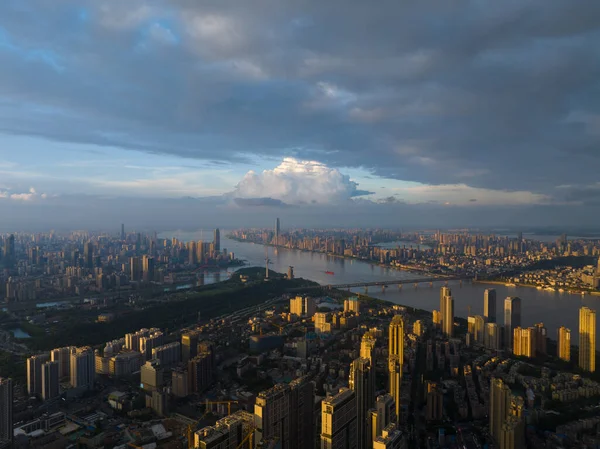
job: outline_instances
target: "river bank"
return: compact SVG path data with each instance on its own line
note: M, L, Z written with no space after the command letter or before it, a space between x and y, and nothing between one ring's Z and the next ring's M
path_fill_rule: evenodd
M540 290L557 293L573 294L576 295L580 294L583 296L587 295L594 296L600 296L600 292L596 291L592 291L572 288L567 290L561 291L554 289L542 288L538 288L538 286L530 284L516 283L508 283L503 281L485 280L473 280L472 282L476 284L499 285L507 287L522 287L534 289L539 291Z

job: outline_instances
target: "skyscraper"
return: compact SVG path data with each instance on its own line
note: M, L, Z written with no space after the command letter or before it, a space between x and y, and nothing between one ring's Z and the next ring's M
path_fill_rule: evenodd
M12 447L13 435L13 389L12 380L9 378L4 378L0 377L0 449L7 449Z
M514 327L521 327L521 299L517 297L507 297L504 302L504 347L511 349L513 346L512 340Z
M136 256L137 257L131 257L129 258L130 266L130 279L133 281L139 281L141 280L142 272L142 268L140 258Z
M54 349L50 352L51 361L55 361L59 363L59 378L65 378L70 376L70 355L76 348L71 346L70 347L66 347Z
M404 364L404 321L401 315L395 315L392 320L389 327L389 356L390 360L393 356L397 356L400 364Z
M214 249L216 252L220 252L221 247L220 244L220 232L219 228L216 228L214 232Z
M579 320L579 367L584 370L591 372L595 372L596 364L595 356L596 356L596 311L585 306L580 309Z
M452 296L448 295L444 297L444 314L442 318L443 331L444 335L448 338L452 338L454 330L454 301Z
M270 389L259 393L256 399L254 408L255 422L255 443L257 444L264 440L275 438L279 440L282 449L290 449L289 439L290 433L290 386L283 384L278 384Z
M486 289L484 292L484 319L489 323L496 323L497 308L496 299L496 289Z
M485 326L485 318L480 315L476 315L474 318L473 334L475 342L478 342L480 345L484 344Z
M368 410L374 406L375 396L375 372L368 358L358 358L353 361L350 369L349 386L354 391L356 398L357 436L357 449L366 449L372 436L367 432L368 424L367 426Z
M561 359L568 362L570 361L571 337L571 330L563 326L562 326L558 329L557 348L557 356Z
M27 358L27 381L28 391L29 395L42 395L42 365L49 360L49 354L41 354Z
M144 255L142 260L142 264L143 280L146 282L150 282L154 280L155 263L154 258L148 255Z
M440 290L440 319L441 319L440 323L442 327L442 329L444 328L444 324L443 324L445 317L446 313L445 309L446 305L445 297L447 296L451 296L451 291L449 287L442 287Z
M535 328L522 328L518 326L513 329L513 354L517 356L532 357L536 355L535 345L536 339L535 337L536 333Z
M121 224L121 232L120 237L122 241L124 241L126 236L125 235L125 225L123 224Z
M427 402L426 417L427 421L440 421L443 417L443 393L441 387L437 382L427 381L426 384L426 404Z
M276 218L275 233L275 245L280 245L279 236L280 238L280 219L278 218Z
M84 266L89 269L93 269L94 265L93 264L93 246L92 242L89 241L84 244Z
M357 419L355 393L349 389L341 389L339 393L322 401L321 424L321 449L357 449Z
M374 350L376 343L376 339L374 335L370 332L366 332L363 336L361 342L360 353L360 357L363 358L368 359L372 367L374 367L374 363L373 358Z
M398 423L400 422L401 414L401 395L402 373L402 364L401 364L398 356L394 355L389 357L388 364L389 387L388 389L390 394L394 400L395 404L395 411Z
M314 446L315 439L314 414L314 404L315 398L314 383L306 377L302 377L295 380L290 383L290 449L301 449Z
M43 364L42 369L41 375L42 389L41 394L43 399L46 400L55 398L59 396L59 363L50 361Z

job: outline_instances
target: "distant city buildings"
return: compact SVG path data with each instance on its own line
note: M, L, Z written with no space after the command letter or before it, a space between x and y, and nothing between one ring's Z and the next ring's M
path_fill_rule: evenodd
M571 361L571 330L561 325L557 332L557 356L561 359L567 362Z
M513 346L513 337L514 329L521 326L521 299L517 297L507 297L504 302L504 343L505 347L511 349Z

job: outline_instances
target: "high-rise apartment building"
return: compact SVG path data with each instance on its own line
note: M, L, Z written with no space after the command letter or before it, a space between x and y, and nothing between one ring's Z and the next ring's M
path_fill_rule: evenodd
M486 323L485 328L484 342L484 346L488 349L493 350L500 350L500 329L497 323Z
M381 436L377 436L372 442L372 449L407 449L407 442L405 436L397 427L396 423L391 423L383 430Z
M262 392L257 396L254 409L255 421L255 444L259 443L263 440L269 440L275 438L279 440L282 449L290 449L290 389L289 385L279 384L268 390Z
M200 336L198 332L193 331L182 334L181 340L182 358L182 362L186 363L197 355L197 348L199 341Z
M351 312L357 314L355 315L359 315L361 306L360 301L357 297L353 297L345 299L344 304L344 312Z
M395 404L395 411L398 422L400 422L401 414L401 395L402 373L402 365L398 356L394 355L389 357L388 364L388 373L389 387L388 389L390 394L394 400Z
M547 354L547 330L543 323L538 323L534 325L535 335L535 352L537 356Z
M321 449L357 449L357 421L355 393L350 389L341 389L339 393L322 401L321 422Z
M81 347L75 349L70 356L70 383L73 388L85 388L89 389L93 387L95 376L95 354L91 347Z
M84 263L85 267L91 270L94 268L93 259L93 246L92 242L89 241L84 244Z
M152 350L156 347L158 347L164 344L164 334L160 331L154 331L148 335L140 337L139 342L139 347L138 352L140 352L145 360L150 360L152 357Z
M441 329L442 325L442 319L441 312L437 310L433 310L432 313L432 321L435 328L440 329Z
M443 334L448 338L452 338L454 330L454 301L452 296L448 295L444 297L444 314L442 318Z
M315 411L314 404L315 398L314 383L306 377L301 377L293 381L289 384L290 388L290 398L289 402L290 410L290 449L302 449L310 447L314 447L315 435L315 429L314 425L315 417Z
M476 315L474 318L473 333L474 341L483 346L485 338L485 318L480 315Z
M422 321L420 320L416 320L413 324L413 332L417 337L421 337L423 334L424 330L424 326Z
M510 387L499 378L492 378L490 388L490 409L489 413L490 425L490 433L495 440L499 442L503 426L510 412L511 394Z
M565 361L569 362L571 357L571 330L563 326L562 326L558 329L557 348L557 356L561 359Z
M515 327L513 330L513 351L514 355L519 356L530 357L535 357L536 353L535 350L536 336L536 332L534 327L527 328Z
M131 281L140 281L142 277L142 264L140 258L140 257L135 256L137 257L130 257L129 259L130 277Z
M437 382L427 381L426 384L426 402L427 406L426 411L426 419L429 421L440 421L443 417L443 394L441 386Z
M55 398L59 396L59 363L50 361L43 364L41 374L41 380L42 384L41 395L44 400L47 400Z
M214 382L214 373L213 358L211 352L203 352L188 361L188 372L189 392L201 393L207 389Z
M162 366L166 367L174 365L181 361L181 344L178 342L173 342L165 345L159 346L152 349L152 355L151 359L159 359Z
M484 318L487 323L496 323L497 321L496 317L497 313L496 293L496 289L486 289L484 292Z
M13 436L13 386L11 378L4 378L0 377L0 449L7 449L12 448Z
M367 432L368 426L368 411L374 406L375 396L375 371L368 358L358 358L353 361L350 368L349 387L354 391L356 399L357 433L357 449L366 449L372 438L371 434Z
M245 427L247 427L246 421L245 412L238 412L221 419L216 422L215 426L206 427L195 432L194 436L193 447L203 449L235 449L240 447L246 435L244 432Z
M596 311L585 306L580 309L579 318L579 367L586 371L595 372L596 364Z
M275 245L279 246L280 245L280 241L279 236L280 238L280 219L278 218L276 218L275 233Z
M316 310L316 304L314 298L306 296L307 297L297 296L297 297L290 299L290 313L297 316L302 317L311 317L315 314Z
M388 349L389 353L388 355L390 359L394 356L397 356L400 365L404 365L404 321L401 315L395 315L391 321L389 328L389 336Z
M28 391L29 395L42 395L42 365L50 360L49 354L41 354L39 355L35 355L27 359L27 383Z
M384 428L397 420L395 409L395 405L393 397L389 394L385 394L377 397L375 406L376 410L376 421L373 427L373 432L374 436L380 436Z
M374 365L373 357L374 353L374 349L376 344L376 338L372 333L368 331L363 336L361 340L360 353L360 357L369 360L369 361L373 367Z
M70 360L71 352L75 351L76 348L73 345L68 347L59 348L53 349L50 353L50 357L51 361L59 362L59 376L61 379L66 378L70 376Z
M147 361L140 369L141 384L141 388L146 391L150 392L162 389L163 383L164 371L161 366L159 360L155 359Z
M504 346L509 349L513 347L512 339L514 328L521 326L521 299L517 297L507 297L504 302Z
M150 282L154 280L155 262L155 258L148 255L144 255L142 261L142 277L145 282Z
M330 320L331 318L331 314L323 312L317 312L314 314L315 320L315 333L322 334L331 333L332 329L332 324Z

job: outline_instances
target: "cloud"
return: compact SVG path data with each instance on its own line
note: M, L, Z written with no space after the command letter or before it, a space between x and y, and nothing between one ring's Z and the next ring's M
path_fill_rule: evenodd
M0 198L13 200L18 201L27 201L27 202L36 200L40 199L44 200L48 198L48 195L45 193L40 194L36 191L34 187L31 187L28 192L16 193L11 193L7 190L3 191L0 191Z
M234 202L238 205L242 207L259 207L263 206L268 207L289 207L289 205L285 203L280 200L271 198L234 198Z
M328 167L364 168L381 177L443 186L463 184L476 189L522 192L546 196L556 194L554 187L560 184L587 185L596 182L600 163L599 100L600 59L596 55L600 35L600 1L584 0L576 8L562 0L535 0L527 2L402 2L385 0L377 9L364 2L342 0L286 2L276 0L170 1L87 2L83 21L80 2L65 0L58 9L53 2L33 0L27 9L19 1L0 1L0 99L0 133L36 136L60 142L88 144L224 162L277 158L291 154L300 160L317 160ZM264 187L256 197L271 197Z
M259 199L268 198L272 200L278 200L287 204L330 204L342 202L358 196L370 193L358 190L358 184L338 170L314 161L302 161L292 158L284 158L281 164L272 170L264 170L261 174L250 170L238 184L233 193L234 198Z

